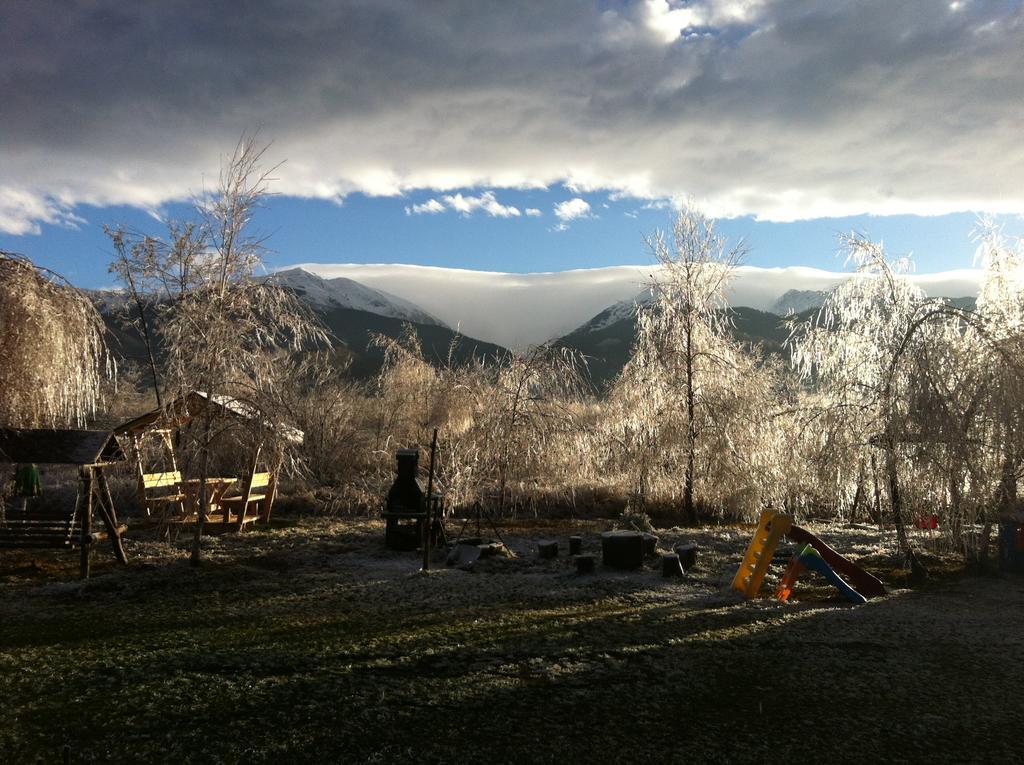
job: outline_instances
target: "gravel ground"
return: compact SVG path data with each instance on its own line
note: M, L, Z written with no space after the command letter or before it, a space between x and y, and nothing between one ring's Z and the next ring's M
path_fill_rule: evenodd
M663 580L654 562L643 570L578 576L564 552L569 534L582 534L586 552L598 552L601 523L502 529L511 555L480 560L470 572L445 567L439 557L428 574L419 573L419 555L385 551L380 522L309 520L266 530L207 539L207 562L197 570L187 565L187 542L129 541L130 567L120 569L98 551L91 581L77 582L75 555L0 555L0 693L6 712L0 731L0 762L55 761L66 747L70 761L225 762L448 762L484 758L491 762L778 762L811 757L816 761L1007 762L1019 759L1024 670L1024 579L965 577L936 548L927 559L936 576L919 590L904 589L905 573L895 563L891 534L864 528L814 527L833 547L859 560L892 587L890 596L853 608L811 573L799 582L792 603L742 599L728 588L751 531L732 527L658 531L661 549L686 541L699 545L699 565L682 580ZM537 539L559 539L563 553L550 562L536 557Z

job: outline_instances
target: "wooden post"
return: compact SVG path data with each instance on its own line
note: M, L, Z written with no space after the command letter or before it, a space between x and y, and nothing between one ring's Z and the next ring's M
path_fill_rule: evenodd
M431 541L432 523L432 508L433 500L432 498L436 448L438 431L436 427L433 432L430 455L427 492L425 506L425 517L423 520L423 570L428 572Z
M114 554L119 563L127 565L127 558L123 546L120 527L117 521L112 495L104 473L102 467L97 467L95 471L98 488L101 492L99 504L102 519L105 525L114 550Z
M93 504L93 479L91 467L83 466L80 470L81 490L85 497L85 507L81 522L80 549L80 575L81 579L88 579L90 572L90 562Z

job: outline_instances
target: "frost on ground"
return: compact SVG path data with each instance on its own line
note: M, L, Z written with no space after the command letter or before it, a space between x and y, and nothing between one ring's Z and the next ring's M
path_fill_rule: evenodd
M482 559L470 572L446 568L441 557L422 575L418 554L386 551L380 522L319 520L206 540L206 563L198 570L188 567L186 542L131 541L131 566L120 570L98 550L93 580L76 582L74 556L6 554L0 559L0 693L7 714L0 730L0 762L54 760L67 744L73 761L332 762L443 762L484 758L492 762L771 761L810 756L827 761L1011 761L1019 746L1024 580L945 576L920 590L904 590L891 536L868 529L815 528L819 535L894 586L891 596L855 609L811 573L797 584L795 604L741 600L728 586L749 538L749 529L659 530L659 548L692 541L700 547L698 566L684 580L663 580L654 560L642 571L577 576L565 551L570 533L584 536L584 552L599 553L599 524L501 529L512 556ZM560 557L541 561L535 553L538 539L559 539ZM936 572L949 562L937 550L928 558Z

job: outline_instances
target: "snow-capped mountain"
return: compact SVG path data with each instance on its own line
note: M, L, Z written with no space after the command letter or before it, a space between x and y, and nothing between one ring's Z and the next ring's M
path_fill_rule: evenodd
M652 298L652 290L647 289L629 299L618 302L602 311L573 331L578 332L599 332L624 320L634 318L640 306L649 302Z
M825 290L809 290L791 289L784 293L770 308L770 312L781 316L785 316L791 313L801 313L808 310L820 308L828 297L829 291Z
M108 313L114 313L124 309L129 300L129 294L127 290L123 289L103 289L101 290L85 290L85 292L90 298L97 309L101 314Z
M521 348L567 335L607 310L625 302L615 311L627 311L656 276L658 266L631 265L547 273L509 273L395 264L303 264L300 268L329 281L342 277L405 300L470 336L510 348ZM774 312L780 299L789 291L810 292L828 291L855 275L802 267L768 268L742 266L737 271L728 296L733 306ZM932 274L911 275L911 279L933 297L976 296L981 271L965 269Z
M273 283L293 290L314 307L321 310L341 308L364 311L382 316L418 323L448 327L445 323L410 301L384 291L370 287L346 277L323 278L300 267L277 272L270 277Z

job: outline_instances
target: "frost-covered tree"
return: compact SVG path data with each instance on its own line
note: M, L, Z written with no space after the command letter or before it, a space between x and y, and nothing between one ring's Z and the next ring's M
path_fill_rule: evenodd
M745 253L743 242L730 246L711 220L694 208L683 207L674 217L671 234L659 231L647 239L648 248L660 266L652 288L652 300L637 309L637 336L632 355L612 390L612 398L618 405L621 442L636 470L635 497L643 503L653 467L665 463L665 453L678 448L682 453L682 511L685 522L696 524L695 488L698 474L698 451L711 432L721 427L731 408L737 407L742 385L743 350L731 335L726 290Z
M80 426L97 410L103 378L114 375L114 367L105 347L103 322L89 299L60 276L36 265L23 256L0 251L0 424L7 427Z
M251 231L252 218L268 194L274 168L263 166L265 150L252 136L244 136L222 167L217 188L196 201L193 220L168 222L167 237L143 236L117 228L110 231L118 256L113 268L137 293L141 285L157 296L155 333L164 352L162 379L171 400L195 390L235 395L262 414L251 421L260 428L273 413L263 411L275 400L266 391L279 377L273 373L282 352L300 349L305 343L325 338L309 310L295 294L264 279L266 249L262 238ZM203 479L209 475L212 445L224 423L216 420L217 409L210 407L192 431ZM192 561L198 563L206 502L204 480ZM253 437L273 441L266 446L284 448L286 440L272 438L274 431L265 431Z
M964 312L957 316L955 341L935 345L931 354L947 359L944 364L935 363L927 384L920 386L918 409L922 414L920 427L928 447L923 454L935 468L935 489L948 509L949 528L954 542L969 558L985 560L991 527L998 515L1016 511L1019 478L1024 470L1024 275L1024 249L1019 241L1007 241L993 223L983 221L976 261L984 269L975 312ZM972 531L979 523L983 530L979 536Z
M917 575L925 572L907 537L901 470L909 452L921 444L913 401L924 379L932 347L947 341L950 328L948 307L940 301L930 300L906 275L910 267L909 259L890 261L882 246L857 233L843 238L843 244L857 273L830 293L816 319L796 329L791 339L793 364L804 379L826 395L823 402L845 425L867 455L878 450L899 547Z

